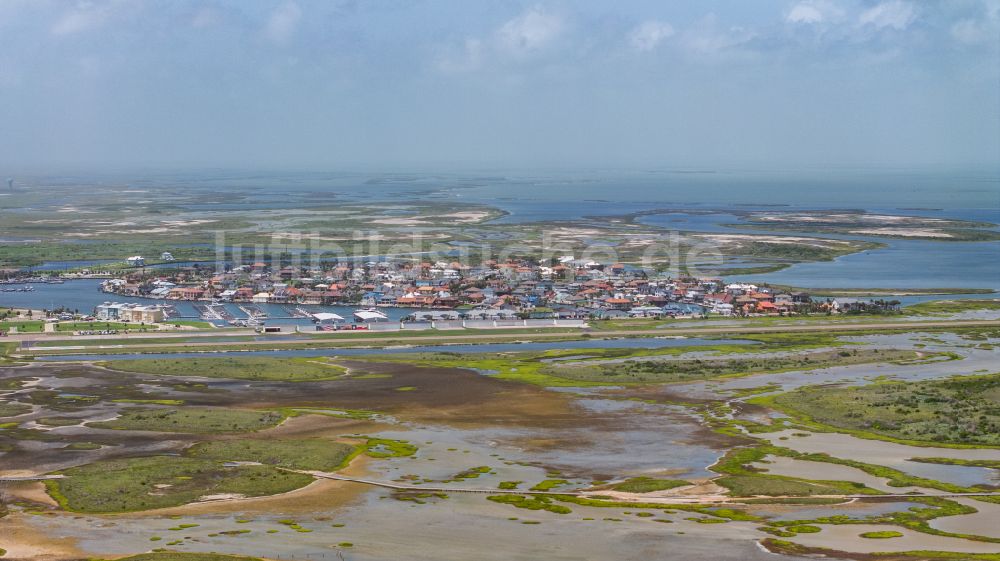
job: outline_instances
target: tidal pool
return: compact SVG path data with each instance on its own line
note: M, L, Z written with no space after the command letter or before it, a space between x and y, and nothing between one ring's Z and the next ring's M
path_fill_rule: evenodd
M755 545L760 535L750 523L728 523L720 533L720 525L695 523L684 519L689 513L659 514L654 518L671 520L671 524L635 516L635 509L575 507L570 515L531 511L493 503L480 496L453 494L450 498L421 504L400 502L380 490L370 490L355 504L307 515L297 514L293 520L306 532L297 531L279 521L293 519L279 513L272 516L213 515L185 516L178 519L146 516L85 517L57 516L35 517L30 522L53 537L72 537L84 553L114 555L142 551L180 540L170 547L179 551L202 552L219 551L278 559L338 559L338 548L348 560L412 559L419 560L524 560L635 559L790 560L795 558L767 554ZM180 530L170 530L190 523L199 526ZM252 521L238 524L238 518ZM249 532L227 535L221 532Z
M822 532L807 534L799 534L790 540L803 545L856 553L870 553L892 551L944 551L964 553L997 553L1000 549L1000 544L968 540L960 538L941 536L923 533L896 526L867 524L843 524L841 525L821 525ZM904 536L887 539L872 539L860 537L862 533L887 531L888 530L900 532Z
M754 435L767 440L775 445L806 453L826 453L834 457L851 459L862 462L894 468L912 475L965 486L996 484L996 470L970 466L935 464L910 461L911 458L939 457L960 459L1000 461L1000 449L964 449L912 446L877 440L870 440L839 433L805 433L795 430L787 430L778 432Z

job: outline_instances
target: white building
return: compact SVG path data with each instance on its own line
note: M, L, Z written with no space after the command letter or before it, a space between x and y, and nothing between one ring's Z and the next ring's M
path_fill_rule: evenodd
M112 303L106 302L95 307L95 316L98 320L109 321L117 321L143 323L156 323L164 320L164 310L158 306L146 306L128 303Z
M137 267L141 267L145 266L145 262L143 256L134 256L126 258L126 263L130 266Z
M335 325L343 323L347 320L336 313L320 312L313 314L313 318L321 325Z
M364 309L362 310L358 310L354 312L354 318L358 321L366 323L383 322L388 321L388 317L384 314L374 309Z

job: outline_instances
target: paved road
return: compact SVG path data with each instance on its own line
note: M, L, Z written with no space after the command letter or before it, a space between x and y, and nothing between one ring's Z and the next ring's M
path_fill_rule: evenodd
M441 345L450 343L520 341L541 341L588 333L595 338L661 336L733 335L767 333L822 333L837 332L911 330L942 328L977 327L1000 327L1000 320L933 320L866 323L821 323L813 325L720 326L710 327L681 327L659 330L629 330L597 331L583 330L528 333L479 332L468 334L466 330L445 331L437 332L432 336L414 336L401 333L390 336L373 337L363 333L342 334L326 337L228 342L222 341L163 343L154 343L143 347L168 350L172 348L209 348L222 345L239 345L245 347L264 347L271 349L307 343L319 348L325 343L342 346L346 343L361 346L385 344L408 344ZM100 345L72 350L77 351L101 351ZM103 336L109 339L108 348L124 348L119 345L110 344L116 336ZM225 333L221 331L207 334L216 337ZM137 334L128 338L136 339L141 337Z

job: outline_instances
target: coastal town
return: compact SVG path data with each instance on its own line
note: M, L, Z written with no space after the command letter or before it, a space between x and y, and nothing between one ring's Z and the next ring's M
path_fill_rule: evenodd
M414 322L472 320L501 321L524 320L568 320L729 316L747 317L816 314L887 313L899 311L899 301L812 297L809 293L716 278L669 277L620 263L603 263L566 256L544 264L528 259L485 262L475 267L456 262L419 262L396 260L332 263L326 267L282 266L259 262L231 267L222 272L195 263L163 269L134 266L102 281L99 287L109 299L92 310L81 310L71 302L64 302L62 308L47 312L66 320L92 320L147 324L158 323L179 318L175 303L190 303L200 319L244 327L263 325L268 318L267 306L279 306L281 317L311 319L314 323L335 329L390 321L383 308L411 308L415 310L399 319ZM350 319L323 309L330 306L357 308ZM60 277L45 277L35 281L62 283ZM245 315L241 318L229 310L233 307ZM142 258L129 257L129 265ZM7 283L28 281L8 278ZM117 302L114 297L133 301Z
M0 0L0 95L5 100L0 171L0 561L1000 561L1000 126L1000 0L783 0L778 2L179 0Z

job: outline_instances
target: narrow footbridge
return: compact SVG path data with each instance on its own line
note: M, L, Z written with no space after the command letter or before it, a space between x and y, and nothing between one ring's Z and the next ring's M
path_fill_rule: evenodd
M590 494L578 491L542 491L476 488L452 487L401 484L393 482L379 481L341 475L327 472L298 470L279 468L285 471L304 474L319 478L357 483L400 491L464 493L501 494L526 495L551 495L555 494L583 496Z
M36 475L14 476L0 476L0 483L8 483L32 481L41 481L59 479L66 477L60 474L61 475Z
M641 503L681 504L728 503L736 503L764 499L831 499L852 500L875 499L898 499L927 497L946 498L969 497L1000 497L1000 492L983 492L908 494L858 494L794 496L757 496L739 497L717 494L696 494L649 497L641 497ZM516 495L566 495L595 498L601 495L603 491L579 491L498 489L417 485L412 485L353 477L328 472L299 470L279 468L285 471L310 475L317 478L350 482L408 492L475 493L495 495L505 494ZM615 498L626 502L631 500Z

